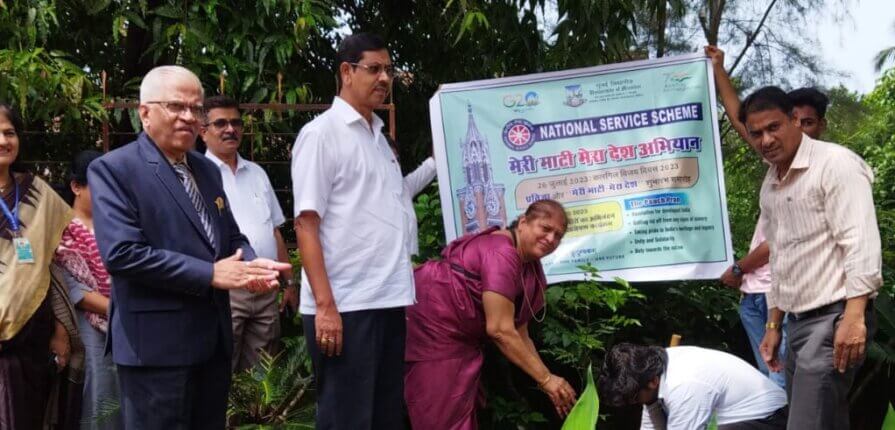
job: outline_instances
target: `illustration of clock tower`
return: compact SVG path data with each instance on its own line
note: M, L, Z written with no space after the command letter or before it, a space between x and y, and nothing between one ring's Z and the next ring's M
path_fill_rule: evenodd
M468 126L465 138L460 141L462 150L464 175L466 182L465 186L456 191L460 207L461 223L464 234L477 232L492 226L505 226L507 219L505 204L505 188L503 184L493 184L492 170L487 139L482 136L476 125L472 111L472 106L468 103Z

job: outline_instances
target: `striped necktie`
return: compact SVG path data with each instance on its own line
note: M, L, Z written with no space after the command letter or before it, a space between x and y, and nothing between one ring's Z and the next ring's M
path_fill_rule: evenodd
M178 162L172 165L182 183L193 205L197 211L202 225L209 240L213 247L216 247L215 240L210 218L206 210L204 200L201 195L187 165L183 162Z

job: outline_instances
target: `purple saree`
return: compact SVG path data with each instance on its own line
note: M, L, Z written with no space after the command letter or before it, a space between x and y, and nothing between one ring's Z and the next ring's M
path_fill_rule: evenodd
M475 409L485 403L479 389L479 378L483 359L482 346L488 340L482 303L483 291L491 291L502 295L514 302L516 326L525 325L543 306L543 292L546 287L546 281L540 261L522 263L510 238L494 234L496 227L480 233L462 237L449 244L442 253L443 260L427 262L415 270L417 304L407 308L407 330L405 382L405 397L413 429L471 430L477 428Z

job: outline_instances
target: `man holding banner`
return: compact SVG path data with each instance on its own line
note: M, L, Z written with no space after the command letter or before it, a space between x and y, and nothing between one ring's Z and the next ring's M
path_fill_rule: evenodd
M873 172L861 158L842 146L813 139L803 134L788 95L777 87L764 87L744 100L739 116L754 143L771 164L761 189L762 222L768 223L767 235L771 253L772 286L767 295L769 314L766 333L760 348L762 357L772 371L784 369L778 355L781 338L779 327L786 311L790 316L786 358L787 394L790 402L789 429L841 429L849 427L847 394L875 328L875 318L872 302L882 284L881 269L881 247L872 194Z

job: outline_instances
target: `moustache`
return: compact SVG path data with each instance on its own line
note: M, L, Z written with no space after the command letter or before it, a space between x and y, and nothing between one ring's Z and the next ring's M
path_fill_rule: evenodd
M222 135L222 140L237 140L237 138L236 134L232 133L226 133Z

